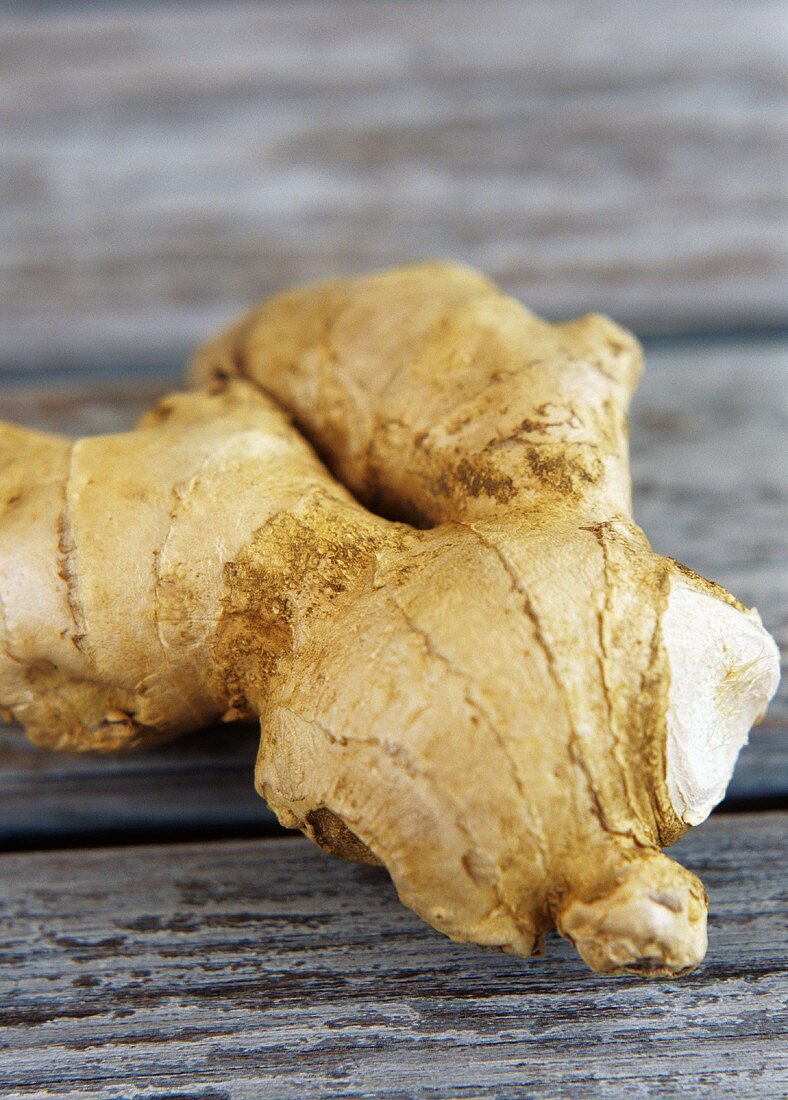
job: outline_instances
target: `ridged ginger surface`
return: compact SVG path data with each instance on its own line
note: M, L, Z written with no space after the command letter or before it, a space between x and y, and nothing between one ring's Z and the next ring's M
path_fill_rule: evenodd
M195 390L164 399L131 433L71 440L0 424L0 705L42 746L111 752L159 741L218 719L261 718L256 786L281 819L332 852L386 865L405 904L454 939L532 955L555 924L597 971L678 974L695 966L705 953L707 901L699 879L661 853L722 797L740 747L777 686L777 652L757 615L717 586L653 551L631 517L626 412L642 366L636 340L603 316L549 325L468 268L431 264L289 292L264 304L198 353L191 375Z

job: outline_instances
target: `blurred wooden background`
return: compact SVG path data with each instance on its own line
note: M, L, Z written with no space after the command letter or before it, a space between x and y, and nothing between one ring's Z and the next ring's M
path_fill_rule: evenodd
M593 309L609 313L644 338L648 371L634 407L632 435L636 514L655 545L754 602L784 648L788 642L786 399L788 395L788 111L785 75L788 18L782 0L275 0L267 2L7 3L0 3L0 416L71 433L119 430L178 377L194 344L255 300L290 283L438 256L476 264L535 309L556 320ZM553 999L543 1019L513 1014L500 983L543 999L573 968L566 952L546 977L513 978L509 960L458 962L458 951L419 928L411 964L400 963L404 916L388 900L359 942L384 945L357 967L387 973L378 1000L354 999L340 975L343 944L320 955L309 989L320 1005L277 1020L275 1092L263 1092L249 1067L229 1091L188 1092L188 1096L282 1096L323 1095L440 1096L432 1076L402 1078L404 1063L423 1040L452 1063L470 1046L502 1051L449 1073L457 1096L537 1095L548 1073L552 1096L776 1096L779 873L757 856L779 846L787 818L760 811L785 806L788 795L788 697L784 690L741 758L725 809L759 812L721 815L686 848L721 894L723 955L701 973L714 1006L723 1001L738 1046L730 1057L715 1014L685 985L680 1015L662 1034L663 1061L621 1045L615 1086L598 1054L628 1028L656 1027L659 999L631 992L583 1055L570 1084L560 1074L576 1015ZM52 1095L121 1096L131 1049L154 1084L226 1082L223 1069L182 1070L199 1046L176 1039L186 1027L246 1066L252 1015L278 996L278 980L243 973L250 1006L237 1013L236 963L215 940L213 920L238 921L223 900L212 917L183 913L174 877L182 861L202 891L226 856L229 883L259 848L237 844L148 848L154 892L136 893L124 871L108 885L115 848L87 863L67 851L44 857L4 857L14 893L5 945L28 943L26 929L54 921L60 931L37 959L35 988L20 961L27 1010L9 1023L8 1095L33 1096L44 1072ZM0 845L10 849L266 834L274 826L250 784L258 734L250 729L208 731L155 752L112 761L43 754L8 727L0 730ZM366 898L370 884L342 869L315 871L314 920L343 942L361 918L336 907L340 881ZM334 1077L340 1054L321 1056L323 1037L349 998L353 1009L347 1091ZM98 1093L79 1024L86 1014L117 1042ZM469 986L489 1017L479 1034L458 1030L452 1005ZM303 849L275 844L273 897L300 874ZM451 972L439 1001L421 1004L413 991L431 960ZM107 938L111 912L127 896L142 925ZM197 987L172 962L174 950L208 957ZM71 881L82 867L79 889L103 915L92 919L69 895ZM206 1023L203 995L221 999L224 1024ZM550 1033L553 1053L527 1064L531 1046ZM26 884L31 874L49 899L31 909ZM55 972L74 973L74 993L47 985ZM375 1048L379 1078L362 1073L362 1051ZM168 1029L166 1043L152 1036L147 1004ZM600 983L582 979L592 1005L606 1004ZM123 968L141 961L160 978L135 979ZM305 1042L317 1077L300 1076ZM761 908L748 908L748 873ZM721 870L720 852L745 854ZM302 896L283 928L311 904ZM151 947L144 922L164 931ZM276 963L298 971L301 954ZM759 948L768 962L752 977ZM398 974L411 992L398 1001Z
M643 334L774 328L786 321L785 120L785 6L778 0L525 0L316 0L239 4L6 4L2 22L2 124L0 362L15 378L25 368L178 366L186 350L235 311L285 284L436 256L474 263L551 318L600 308Z

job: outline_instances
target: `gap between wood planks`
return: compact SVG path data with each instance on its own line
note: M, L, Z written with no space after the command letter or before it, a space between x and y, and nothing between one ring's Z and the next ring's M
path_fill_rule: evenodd
M28 387L39 388L47 386L65 387L93 382L103 385L121 382L131 384L160 383L163 388L183 384L186 366L195 350L195 346L179 345L159 349L155 353L145 352L131 359L124 356L93 361L86 357L73 358L68 356L45 363L33 362L26 364L17 357L12 360L0 359L0 399L4 390ZM648 362L649 353L710 344L732 345L754 343L759 344L781 344L788 340L788 323L777 321L753 326L724 327L699 325L665 332L636 332ZM563 317L546 317L550 321L557 322L568 319Z
M56 851L170 844L183 844L239 840L296 839L302 835L299 831L284 828L271 818L257 826L245 822L214 827L185 826L174 828L145 828L53 833L45 835L20 836L11 841L0 842L0 854ZM729 816L788 812L788 797L771 797L762 799L726 800L713 810L714 816Z

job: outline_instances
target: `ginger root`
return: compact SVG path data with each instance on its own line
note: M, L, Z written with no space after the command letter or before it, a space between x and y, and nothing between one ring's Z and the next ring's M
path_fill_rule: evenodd
M758 617L722 589L654 552L631 517L626 412L642 366L635 338L601 316L549 325L465 267L430 264L288 292L264 304L198 353L193 368L194 391L165 398L132 433L73 441L0 425L0 704L42 746L111 752L158 741L215 720L260 717L262 733L255 783L279 817L333 853L386 865L404 903L453 939L531 955L554 924L597 972L672 975L694 968L705 953L707 900L699 880L659 851L702 820L723 796L738 751L777 687L777 650Z

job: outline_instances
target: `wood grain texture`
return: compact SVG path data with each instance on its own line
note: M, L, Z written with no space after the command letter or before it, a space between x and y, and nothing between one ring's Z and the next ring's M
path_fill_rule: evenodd
M705 879L711 894L710 951L698 973L678 981L604 980L592 975L567 944L551 938L547 958L528 961L450 943L399 905L385 873L327 857L300 838L0 857L3 888L0 934L2 1007L0 1011L0 1090L13 1097L192 1098L227 1100L345 1097L427 1098L516 1096L562 1098L776 1098L786 1091L785 847L786 815L717 816L678 845L674 852Z
M784 652L788 649L788 506L781 453L787 452L785 398L788 393L788 342L773 341L656 343L647 348L647 369L633 409L632 439L636 513L655 546L732 589L742 600L757 605ZM144 754L113 759L51 755L29 745L19 731L0 727L0 844L51 843L65 833L84 837L123 829L152 834L161 829L269 829L273 821L251 787L258 732L252 728L220 728ZM177 375L168 380L92 381L59 385L0 387L2 415L45 429L76 433L123 430L163 391L178 384ZM788 680L784 678L779 697L741 755L728 796L733 802L788 798Z
M539 310L556 317L598 308L644 332L785 322L788 134L784 76L785 24L780 0L592 0L428 0L379 0L292 0L263 4L210 0L199 4L14 5L0 14L0 205L0 361L6 369L119 361L140 365L183 352L235 310L285 284L436 256L475 263Z
M253 776L260 731L254 726L222 726L190 735L170 745L127 756L107 758L88 755L55 754L32 746L19 728L0 725L0 849L80 845L190 835L233 835L264 834L279 830L275 817L254 790Z

